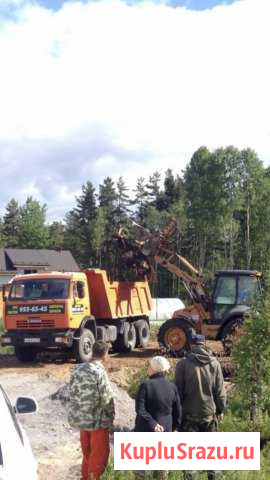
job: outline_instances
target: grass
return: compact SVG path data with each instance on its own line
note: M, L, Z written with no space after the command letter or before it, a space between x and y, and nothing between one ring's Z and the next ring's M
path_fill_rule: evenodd
M150 326L150 340L152 341L156 341L157 339L158 332L160 328L161 324L160 325L152 324Z
M261 471L229 471L223 472L224 480L270 480L270 452L269 451L262 453L261 460ZM112 462L107 466L107 469L102 478L102 480L134 480L135 476L134 472L128 471L114 471ZM183 471L170 471L169 474L169 480L184 480ZM152 471L146 472L146 480L154 480L155 478ZM199 472L199 480L207 480L207 472Z
M223 472L223 476L224 480L270 480L270 446L267 446L261 453L261 471L227 471ZM113 466L113 462L111 461L108 466L101 480L134 480L135 476L134 472L128 471L114 471ZM169 474L169 480L184 480L183 471L170 471ZM152 471L146 472L146 480L154 480L155 478ZM199 480L207 480L207 472L199 472Z

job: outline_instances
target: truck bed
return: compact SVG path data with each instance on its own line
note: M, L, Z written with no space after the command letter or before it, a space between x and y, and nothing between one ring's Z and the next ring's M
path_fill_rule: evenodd
M86 274L88 284L92 314L98 319L112 319L143 316L147 316L152 307L152 300L148 282L147 281L133 282L120 282L116 281L110 282L107 276L106 271L98 269L90 269L83 272Z

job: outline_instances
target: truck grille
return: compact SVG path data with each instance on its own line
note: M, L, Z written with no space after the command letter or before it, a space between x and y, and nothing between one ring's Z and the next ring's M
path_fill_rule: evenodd
M16 323L16 328L19 329L50 329L55 327L55 321L50 319L46 320L46 319L39 320L39 319L36 320L32 318L31 319L25 320L17 320Z

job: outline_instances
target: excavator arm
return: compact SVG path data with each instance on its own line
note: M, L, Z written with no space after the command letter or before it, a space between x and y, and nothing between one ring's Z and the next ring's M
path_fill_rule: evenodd
M201 305L202 315L210 310L210 300L202 282L202 278L200 272L183 257L172 249L173 238L178 228L175 220L173 220L161 231L153 233L131 220L133 226L138 235L129 240L126 229L119 229L118 236L122 247L125 251L127 265L136 269L138 273L144 272L150 281L154 278L155 264L158 264L165 269L181 279L193 303Z
M158 340L161 347L179 357L188 347L188 338L191 326L199 331L203 320L210 317L211 307L211 301L203 285L201 273L183 257L175 251L174 239L178 228L175 220L172 220L162 231L158 231L153 233L139 225L131 221L135 231L131 233L124 229L119 230L117 238L122 251L122 258L127 267L136 271L137 275L146 276L149 281L154 280L156 263L179 278L180 278L188 293L193 304L181 310L174 312L173 317L162 324L158 333Z

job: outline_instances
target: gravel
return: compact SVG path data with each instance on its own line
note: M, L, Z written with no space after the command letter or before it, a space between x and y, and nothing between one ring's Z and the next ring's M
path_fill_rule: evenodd
M39 480L62 480L78 480L80 476L80 470L81 454L78 431L70 427L67 421L67 412L69 397L68 384L58 380L47 372L43 374L37 373L26 374L8 373L6 369L0 373L0 382L14 404L16 399L20 395L34 397L38 403L38 410L37 414L20 415L20 421L28 434L36 457L39 463ZM115 400L116 411L115 426L115 431L127 431L133 428L135 415L134 406L134 400L130 398L126 391L112 383Z

